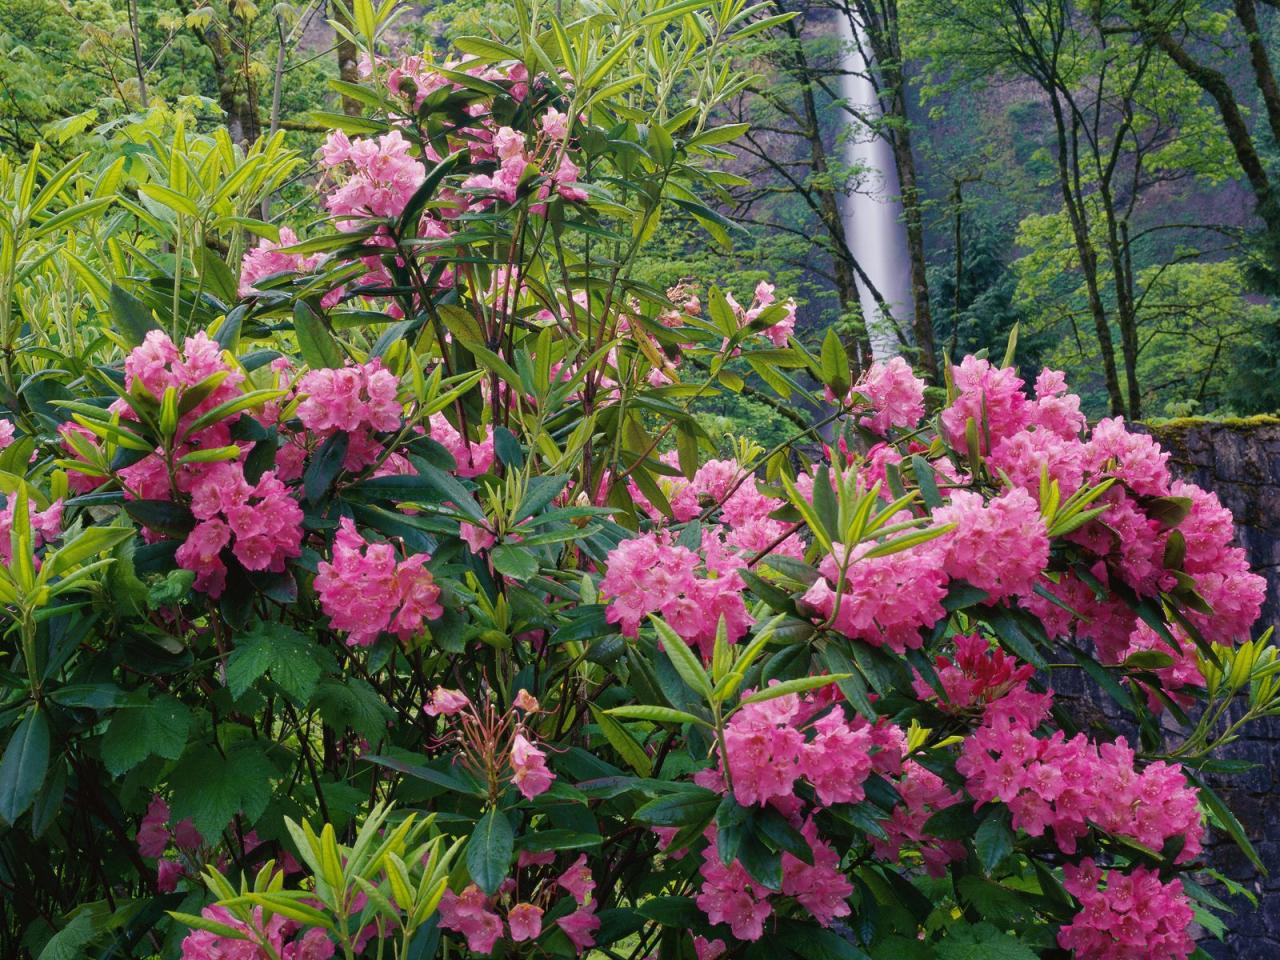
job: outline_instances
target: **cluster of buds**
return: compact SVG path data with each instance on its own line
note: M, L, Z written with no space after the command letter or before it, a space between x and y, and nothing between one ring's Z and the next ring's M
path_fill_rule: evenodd
M457 717L457 725L445 737L459 748L459 762L480 782L487 785L490 802L495 803L507 783L511 783L527 799L532 799L548 790L556 777L546 765L546 754L537 746L526 720L541 709L537 699L523 689L518 692L510 709L501 712L491 701L477 707L462 691L437 686L423 709L430 717Z

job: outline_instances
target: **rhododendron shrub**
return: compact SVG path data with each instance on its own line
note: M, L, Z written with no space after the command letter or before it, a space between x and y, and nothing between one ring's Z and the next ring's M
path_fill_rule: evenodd
M1275 649L1254 627L1264 594L1215 495L1173 477L1159 444L1118 417L1090 425L1062 375L964 356L930 390L902 357L853 371L834 332L819 343L796 325L796 304L768 282L652 286L633 275L634 250L674 215L693 218L715 243L732 239L715 204L722 144L739 132L714 120L742 80L723 66L768 11L729 2L699 7L643 1L575 22L537 16L505 39L462 38L448 56L392 49L389 5L354 4L363 86L342 88L365 112L334 121L316 156L315 208L283 225L228 218L261 236L228 266L210 249L168 253L153 276L110 291L114 327L89 356L52 359L0 403L0 603L10 626L0 650L0 936L34 953L147 951L190 960L326 960L330 957L1081 957L1189 957L1235 886L1214 871L1208 852L1227 838L1256 859L1248 836L1206 779L1240 726L1280 708ZM781 408L826 410L776 450L715 438L698 417L703 399L748 385ZM1054 689L1079 672L1113 703L1109 727L1091 723Z

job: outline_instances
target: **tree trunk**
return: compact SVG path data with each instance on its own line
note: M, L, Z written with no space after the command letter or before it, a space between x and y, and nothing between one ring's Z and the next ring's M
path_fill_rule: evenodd
M1068 157L1073 155L1073 138L1068 133L1057 89L1051 88L1047 91L1051 103L1057 137L1057 154L1060 187L1071 227L1074 244L1085 280L1090 312L1094 320L1096 337L1103 362L1105 380L1112 414L1121 415L1126 412L1115 359L1115 352L1108 319L1099 289L1096 251L1089 236L1087 212L1079 202L1071 181Z
M228 26L239 24L245 32L240 52L233 50L227 34L212 27L201 32L201 36L211 52L219 104L225 115L224 121L233 142L244 144L253 143L261 134L261 121L258 100L258 86L253 73L249 50L248 25L232 11Z
M1261 32L1254 0L1235 0L1234 4L1236 12L1246 33L1255 80L1263 100L1273 138L1280 144L1280 91Z
M1262 219L1272 237L1280 239L1280 206L1277 202L1269 178L1229 82L1223 74L1197 61L1169 32L1166 26L1153 24L1149 18L1149 9L1144 6L1138 9L1146 15L1138 26L1184 73L1214 100L1237 160L1255 195L1258 216Z
M918 353L918 364L928 380L937 382L939 370L929 296L921 199L917 184L913 152L909 130L905 127L905 115L904 126L891 138L898 175L907 237L914 311L912 329Z
M340 80L353 84L359 84L358 51L355 43L339 34L335 46ZM331 6L331 12L334 20L349 30L354 28L339 2ZM361 105L358 100L344 95L342 99L342 108L344 113L351 116L358 116L361 112Z

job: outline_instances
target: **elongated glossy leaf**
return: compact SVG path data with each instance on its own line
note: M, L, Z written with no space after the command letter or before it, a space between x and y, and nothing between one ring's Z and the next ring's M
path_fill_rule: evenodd
M42 709L34 706L14 730L0 762L0 822L11 826L30 807L45 779L49 763L50 738L47 717Z
M466 849L466 863L472 880L483 890L492 896L507 876L514 850L514 837L511 825L505 814L496 809L490 809L477 824Z

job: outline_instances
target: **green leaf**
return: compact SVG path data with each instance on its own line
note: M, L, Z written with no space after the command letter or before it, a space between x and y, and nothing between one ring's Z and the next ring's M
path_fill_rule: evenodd
M472 520L484 524L486 520L484 513L471 494L461 482L451 475L419 459L415 465L419 471L417 475L384 476L365 481L353 487L352 491L366 498L399 502L430 504L450 503L460 512Z
M226 670L227 683L233 697L238 699L262 676L269 671L272 680L298 703L304 704L308 702L320 677L321 667L316 658L318 651L314 643L304 635L288 627L273 623L260 623L252 631L236 640L236 648L227 659Z
M829 675L801 677L777 683L759 690L741 699L741 705L766 701L790 694L803 692L833 683L838 683L850 678L851 674L835 674Z
M662 641L664 651L682 680L708 704L713 700L713 689L710 681L698 658L684 641L661 617L651 615L651 619Z
M148 331L161 329L150 310L137 298L116 284L112 284L109 297L109 305L115 326L130 346L139 346L143 341Z
M833 326L828 328L821 347L820 359L823 384L828 387L837 398L844 398L852 386L849 370L849 362L839 335Z
M487 894L493 895L507 876L514 850L514 836L511 825L505 814L495 808L488 811L477 824L468 843L466 854L466 864L472 880Z
M673 723L691 723L709 726L705 721L687 712L665 707L653 705L628 705L609 709L608 714L625 718L647 720L654 722Z
M0 762L0 822L11 826L31 805L44 781L49 766L50 738L48 722L44 710L34 705L14 730Z
M522 836L519 843L520 849L531 852L591 849L601 846L604 839L601 835L568 829L553 828Z
M348 451L350 434L339 430L326 439L307 467L303 479L304 494L309 504L317 504L332 486L335 479L342 469Z
M633 817L639 821L658 826L675 826L682 827L693 823L708 822L715 813L722 800L719 794L703 788L683 789L675 793L649 801L637 809Z
M134 530L130 527L100 527L96 526L87 528L45 558L45 565L41 571L42 577L63 576L72 571L85 561L111 549L117 544L134 535Z
M1014 836L1002 810L990 812L979 826L974 836L974 846L983 869L990 875L1014 850Z
M364 680L354 677L348 677L344 679L326 678L317 683L314 700L325 724L339 733L344 733L350 728L368 739L375 746L385 738L388 723L396 718L381 696Z
M501 574L517 581L524 582L537 575L539 568L538 558L528 549L514 544L500 544L489 553L495 570Z
M180 504L161 500L131 500L124 503L125 512L133 519L151 530L171 536L183 538L194 528L196 521L190 510Z
M95 911L83 909L76 913L69 923L49 940L38 956L38 960L79 960L83 955L83 949L94 939L98 932Z
M119 776L153 754L173 761L182 756L192 718L189 709L170 694L160 694L149 702L137 707L121 708L114 713L101 744L101 753L104 764L113 775Z
M1037 953L1014 938L985 923L980 923L971 928L958 927L953 929L950 936L935 946L935 954L938 960L1038 960Z
M175 823L190 816L196 829L208 840L215 839L239 812L252 824L259 818L269 802L276 771L266 757L263 746L255 741L242 741L222 755L212 744L195 746L184 756L170 776L173 793L172 812Z
M304 360L311 369L336 368L343 366L343 353L320 317L319 318L306 302L298 302L294 309L294 328L300 351Z
M590 710L602 733L610 744L636 773L643 777L649 777L652 771L652 762L641 745L634 740L625 728L593 703L589 703Z

